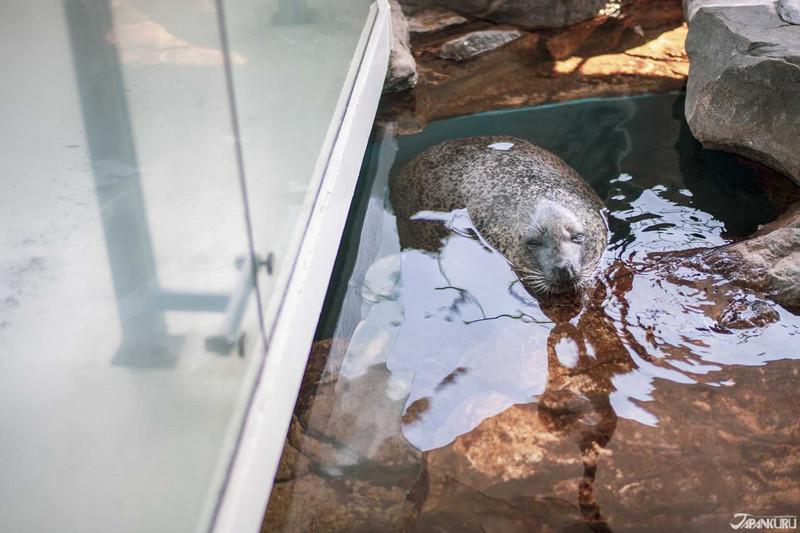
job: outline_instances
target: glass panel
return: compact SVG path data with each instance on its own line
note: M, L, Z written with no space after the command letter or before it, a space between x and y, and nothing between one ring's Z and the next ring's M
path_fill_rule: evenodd
M355 52L367 19L371 0L350 0L333 2L326 0L242 0L226 4L234 62L237 101L240 107L242 140L256 251L261 260L273 255L274 271L272 277L265 274L259 281L267 322L273 317L288 275L291 269L321 173L327 161L328 150L322 148L333 139L339 125L337 104L349 94L349 87L344 86L351 62L361 59Z
M0 92L0 388L0 531L128 532L180 532L206 529L219 495L259 364L262 324L252 280L252 259L221 50L218 13L213 1L65 0L58 2L6 2L0 18L0 55L5 73ZM311 175L368 12L368 1L357 0L329 6L322 2L236 2L228 18L247 168L260 257L272 251L287 272L304 223L299 207L312 201Z

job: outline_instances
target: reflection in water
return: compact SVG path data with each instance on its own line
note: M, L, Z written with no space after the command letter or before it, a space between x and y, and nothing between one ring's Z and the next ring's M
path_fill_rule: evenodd
M559 531L718 530L741 510L786 512L800 503L800 495L787 486L797 479L795 467L782 463L785 454L800 451L800 436L788 405L798 400L788 376L798 374L796 342L800 319L779 306L718 276L689 268L674 251L720 245L745 236L776 215L750 167L738 165L733 157L701 151L682 123L682 98L667 95L637 99L605 100L469 117L431 125L422 134L400 139L393 173L422 150L449 137L503 133L529 139L555 152L580 171L607 202L612 239L593 287L580 298L538 301L524 290L503 258L485 245L463 210L437 214L434 206L419 205L415 217L393 220L390 206L375 203L366 211L365 233L383 227L378 247L363 238L358 258L371 257L363 274L355 269L340 314L324 384L301 402L292 443L302 455L322 443L353 454L346 467L329 458L312 457L312 465L325 464L328 470L289 475L276 485L267 519L270 530L337 530L335 519L359 531L356 509L387 530L448 531ZM316 498L320 491L360 498L361 504L334 510ZM379 164L372 199L386 195ZM369 507L388 509L394 501L403 507L395 512L371 516ZM416 449L424 452L418 462L398 460ZM379 493L378 486L394 486L399 494ZM399 446L404 437L414 448Z

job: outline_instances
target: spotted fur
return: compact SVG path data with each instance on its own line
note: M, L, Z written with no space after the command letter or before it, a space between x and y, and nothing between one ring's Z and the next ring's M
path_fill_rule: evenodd
M406 223L412 215L421 211L436 211L447 212L465 207L474 225L488 243L507 258L522 279L529 275L532 285L536 276L529 273L541 271L540 265L533 264L525 245L534 211L549 201L571 212L582 223L585 239L582 245L582 274L588 274L596 267L608 242L607 225L603 215L603 202L579 174L556 155L525 140L503 136L454 139L444 142L422 153L404 167L391 183L391 201L398 218L402 245L415 247L413 232ZM420 248L431 249L434 245L429 242L417 243Z

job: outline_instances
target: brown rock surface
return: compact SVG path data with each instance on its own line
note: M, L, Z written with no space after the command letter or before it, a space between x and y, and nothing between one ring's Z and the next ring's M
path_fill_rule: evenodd
M319 388L311 405L304 411L298 411L298 418L303 428L303 432L328 442L345 443L348 450L362 461L378 462L385 468L417 470L420 460L420 453L406 441L401 429L401 420L405 398L394 400L387 396L389 373L385 368L373 367L365 375L352 381L342 377Z
M295 533L373 532L378 531L392 532L401 530L403 518L403 507L407 490L401 487L380 486L359 480L335 480L310 474L291 482L278 483L274 486L270 499L268 510L261 529L262 533L288 532Z
M262 527L262 532L343 532L402 531L407 496L418 478L421 467L421 454L406 441L400 430L403 401L394 401L386 395L389 372L384 368L374 367L361 377L351 380L324 372L326 357L336 342L325 340L314 344L295 411Z
M424 453L420 473L418 455L409 449L399 432L401 402L384 401L387 372L377 366L356 380L330 380L317 389L316 410L299 414L306 427L294 421L285 458L287 474L273 491L263 531L567 531L678 531L699 532L725 530L736 512L791 513L800 505L800 425L793 412L800 399L800 363L790 360L774 361L760 367L726 366L707 375L695 374L696 382L688 385L655 377L648 401L636 401L657 423L642 423L618 416L614 406L615 378L640 371L632 352L655 367L666 368L665 361L647 354L654 346L640 346L627 328L632 326L624 308L613 319L606 310L611 298L623 302L632 287L634 271L619 261L607 270L577 318L572 307L558 301L543 310L556 323L547 340L547 387L535 403L513 406L487 419L446 446ZM715 318L732 309L741 313L740 291L732 290L706 294L708 317ZM556 351L565 338L578 347L575 361L562 364ZM359 419L367 404L393 432L383 433L373 418ZM668 358L690 361L691 354L674 351ZM297 469L296 451L308 458L306 466ZM358 456L339 457L343 450L358 450Z
M412 530L437 532L458 523L463 530L526 531L724 531L737 511L765 514L795 513L800 501L800 490L795 483L800 475L800 426L792 412L800 397L795 385L800 373L797 361L779 361L763 367L731 367L720 376L735 384L724 387L680 384L660 379L647 409L658 418L658 426L651 427L598 410L600 421L614 422L606 442L594 440L602 434L574 422L563 423L570 417L566 412L554 415L534 404L513 407L485 422L447 447L426 453L426 473L416 491L427 496L419 502ZM580 442L590 433L593 447Z
M486 21L475 21L457 28L415 36L411 42L420 82L413 91L384 97L379 113L382 120L397 121L401 135L418 131L429 121L476 112L598 96L628 95L679 90L685 86L689 66L683 45L687 30L682 21L681 3L673 0L640 0L624 6L613 17L605 14L560 30L548 30L531 33L499 49L460 64L436 57L437 52L444 42L475 31L488 30L498 27Z
M467 23L470 20L451 10L436 8L432 8L419 11L408 17L409 30L411 34L423 34L437 32Z
M787 211L775 221L766 225L748 239L724 246L707 250L692 250L671 254L676 263L688 264L696 269L721 275L735 284L764 295L794 312L800 311L800 201L789 207Z
M689 386L661 380L647 408L659 419L658 427L647 427L628 420L620 420L613 438L600 462L594 488L599 505L614 531L727 531L735 512L750 512L754 514L796 514L800 499L800 490L796 482L800 473L800 424L793 412L800 399L800 391L796 386L800 371L796 361L777 361L761 367L732 367L722 372L735 383L727 387L711 387L701 384Z

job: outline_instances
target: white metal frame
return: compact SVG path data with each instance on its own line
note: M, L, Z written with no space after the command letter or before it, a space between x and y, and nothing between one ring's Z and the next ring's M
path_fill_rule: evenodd
M227 481L210 530L215 533L243 533L259 531L278 464L317 323L312 317L319 316L356 184L363 156L377 108L387 68L391 42L390 9L387 0L376 0L362 37L363 45L358 48L364 54L353 62L349 79L354 79L351 92L344 95L346 108L340 124L333 125L337 131L295 265L271 335L265 363L261 369Z

